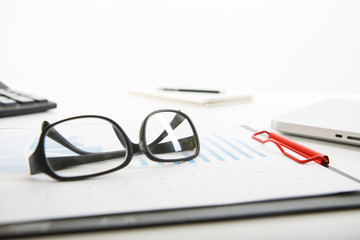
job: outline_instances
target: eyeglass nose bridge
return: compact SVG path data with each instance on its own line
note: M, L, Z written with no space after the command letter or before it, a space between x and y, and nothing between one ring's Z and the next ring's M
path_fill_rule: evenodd
M139 144L132 143L132 146L133 154L136 155L140 154L145 153L145 146L144 142L140 142Z
M145 153L145 145L143 141L138 144L132 143L131 141L132 153L135 155L143 153ZM115 132L117 137L123 146L126 146L127 144L127 142L125 138L119 131L116 127L113 126L113 128Z

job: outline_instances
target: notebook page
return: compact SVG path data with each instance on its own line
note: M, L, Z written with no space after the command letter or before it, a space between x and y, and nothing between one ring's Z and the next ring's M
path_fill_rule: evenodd
M0 224L24 221L82 216L162 209L219 205L257 201L323 195L360 190L360 184L328 169L316 163L301 165L285 157L271 148L252 139L250 132L239 127L228 131L201 132L201 152L198 158L185 163L175 164L154 163L143 156L134 157L129 166L117 172L88 180L71 182L58 182L42 174L31 176L26 173L20 174L0 174Z
M155 88L138 88L136 89L131 89L128 93L139 95L167 100L177 101L190 103L194 104L198 104L204 106L210 106L226 104L233 103L245 102L249 102L253 97L248 93L239 93L239 91L223 91L219 94L207 93L182 92L172 91L163 91L159 89Z

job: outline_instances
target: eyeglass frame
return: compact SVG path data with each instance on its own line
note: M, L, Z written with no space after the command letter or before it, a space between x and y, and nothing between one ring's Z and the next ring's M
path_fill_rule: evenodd
M67 118L51 124L45 120L42 124L40 137L36 148L29 158L29 162L30 174L44 173L53 178L60 181L65 181L80 180L103 175L120 170L128 165L131 161L134 155L144 153L148 159L157 162L185 162L193 159L199 155L200 151L200 144L198 135L195 127L189 116L179 110L165 109L161 109L152 112L144 119L141 125L139 135L139 143L132 142L123 129L116 122L109 118L98 115L83 115ZM64 177L57 174L55 172L49 165L45 152L45 138L49 130L60 123L83 118L96 118L104 120L110 123L114 127L119 130L123 140L119 139L120 142L126 144L125 148L126 154L125 160L118 166L114 168L97 173L80 176ZM146 142L146 126L148 121L152 116L162 112L173 112L182 115L188 122L195 137L196 147L195 153L190 156L184 156L184 158L172 159L165 159L159 158L152 154L148 144Z

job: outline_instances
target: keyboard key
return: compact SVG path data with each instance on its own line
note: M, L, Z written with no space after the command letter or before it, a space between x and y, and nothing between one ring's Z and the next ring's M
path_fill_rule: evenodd
M24 103L36 101L39 102L47 102L47 99L42 97L37 96L32 94L30 94L20 91L9 89L8 90L7 94L10 94L10 97L14 99L14 97L21 100L21 102L26 102ZM32 101L28 99L32 99L34 101Z
M1 97L0 100L0 104L4 106L12 106L16 105L16 101L15 100L4 97Z
M34 102L34 100L30 98L23 96L11 93L10 93L6 96L20 103L30 103Z
M49 101L45 98L39 96L33 95L26 95L26 97L28 97L36 101L37 102L46 102Z

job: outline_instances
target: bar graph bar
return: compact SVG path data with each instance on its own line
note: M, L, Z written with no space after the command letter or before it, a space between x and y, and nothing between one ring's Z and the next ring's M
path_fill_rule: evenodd
M229 141L225 139L224 138L219 136L215 134L212 134L221 141L222 141L228 145L232 148L234 149L241 154L250 159L253 159L254 157L242 150L237 146L233 144Z
M147 161L145 160L147 159L141 158L139 160L140 164L144 166L149 165Z
M266 155L257 150L252 147L251 147L247 144L240 140L235 138L234 140L239 143L246 148L250 150L254 153L261 157L267 157Z
M200 152L199 157L201 159L205 162L211 162L205 155Z
M207 137L206 139L210 142L217 148L221 150L222 152L230 157L235 160L239 160L239 158L240 157L236 156L223 147L215 141Z
M220 161L225 161L225 159L211 148L204 144L201 144L201 149L207 150L206 151L206 152L213 156Z

